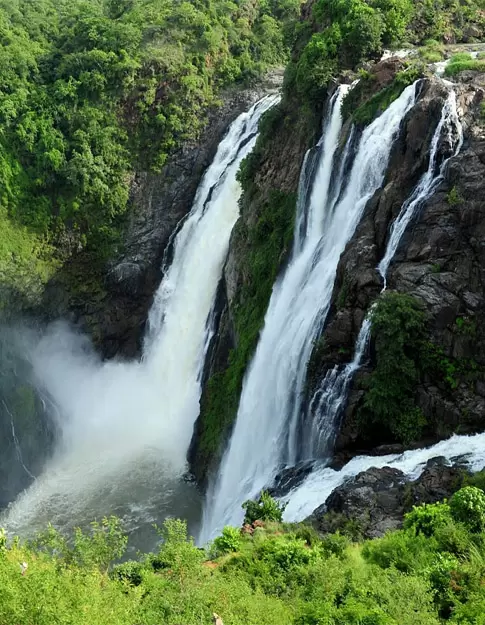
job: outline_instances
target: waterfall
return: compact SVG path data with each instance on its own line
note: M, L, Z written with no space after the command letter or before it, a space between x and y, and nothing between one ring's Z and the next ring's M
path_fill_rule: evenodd
M267 96L237 118L220 144L215 157L199 187L192 209L173 239L173 260L167 268L151 309L143 357L140 362L101 362L93 352L86 338L77 336L61 324L52 326L30 354L37 385L53 399L57 407L61 440L52 460L30 488L15 501L0 522L10 530L26 535L49 521L62 528L81 525L105 514L116 514L124 518L127 529L140 532L169 513L190 519L190 501L199 501L194 488L180 479L186 467L186 457L199 407L201 376L212 326L211 313L233 226L238 218L241 189L235 178L241 161L254 148L260 116L278 101L278 96Z
M358 224L366 204L383 182L391 149L403 119L416 100L416 86L412 85L378 118L363 131L349 175L341 179L339 188L330 193L331 182L340 169L335 161L342 122L340 109L343 93L342 88L332 106L322 143L323 147L308 204L306 236L300 250L293 257L284 275L275 285L256 352L245 379L235 427L216 480L210 485L204 512L200 542L206 541L226 524L239 524L243 515L240 507L244 500L253 497L270 482L281 465L293 463L297 456L297 427L300 416L300 405L305 385L307 366L315 338L320 332L329 307L339 258Z
M463 144L463 135L462 126L457 113L456 93L451 89L443 106L441 116L431 142L428 168L402 207L398 216L392 225L385 254L377 268L383 280L384 285L382 291L386 289L387 272L404 233L411 220L419 209L434 193L443 180L445 171L450 159L458 154ZM306 454L308 458L323 458L331 451L337 431L339 418L346 403L348 389L355 373L361 366L370 340L372 307L361 328L356 344L353 360L342 369L335 367L327 373L310 404L309 415L311 426L307 434ZM440 165L439 159L444 141L447 155Z
M462 126L457 113L456 93L451 89L442 109L441 117L431 143L429 166L411 195L403 206L398 217L392 224L390 236L385 255L377 267L383 279L385 289L388 269L395 254L405 230L418 209L427 199L431 197L444 179L444 174L449 160L460 152L463 142L463 133ZM438 160L440 153L440 145L445 140L447 144L448 152L452 152L439 167Z

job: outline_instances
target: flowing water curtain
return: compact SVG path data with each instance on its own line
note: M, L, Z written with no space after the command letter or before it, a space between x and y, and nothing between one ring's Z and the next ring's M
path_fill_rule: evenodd
M54 324L32 351L31 359L38 384L56 403L59 413L58 422L62 435L62 445L57 446L54 455L34 484L16 500L0 522L10 530L26 535L50 521L64 529L90 522L93 518L115 513L123 517L127 529L139 534L142 541L148 535L152 524L170 513L194 520L198 513L199 497L195 488L179 479L186 468L186 456L199 410L200 378L207 350L211 314L233 227L238 217L241 188L236 177L241 161L255 146L260 116L279 100L278 95L266 97L237 119L230 127L200 185L191 211L174 238L172 260L164 266L164 274L150 313L150 327L144 344L144 356L141 362L102 362L90 348L87 339L75 335L66 327ZM154 544L144 543L143 548L151 548Z
M417 89L412 85L378 118L363 131L347 179L340 182L342 187L329 194L330 183L335 176L332 170L342 122L339 107L333 107L323 140L324 148L310 194L307 223L307 233L299 254L294 256L283 277L275 285L258 346L245 380L235 427L217 477L210 485L204 513L200 541L208 540L224 523L238 524L241 519L240 504L270 483L281 465L294 462L298 456L298 426L308 363L314 341L321 329L329 307L339 258L359 222L366 203L383 182L391 149L404 117L414 104Z

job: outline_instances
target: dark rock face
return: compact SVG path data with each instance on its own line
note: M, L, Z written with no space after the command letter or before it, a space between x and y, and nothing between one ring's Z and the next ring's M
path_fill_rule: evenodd
M342 526L347 521L353 521L365 538L374 538L384 535L386 531L401 528L405 513L415 505L438 502L448 497L461 487L465 471L459 464L449 465L444 458L436 458L429 461L420 477L416 480L410 482L406 480L404 473L391 467L373 468L359 474L342 485L331 494L323 505L316 509L308 520L320 531L329 532L335 530L335 513L339 515Z
M314 466L314 462L310 461L300 463L294 467L286 468L276 475L273 485L267 489L269 493L272 497L279 498L284 497L294 489L301 485L306 478L312 471Z
M457 85L458 107L464 130L464 143L460 154L451 160L443 182L410 223L390 267L387 282L388 289L413 295L423 302L428 315L430 340L442 350L444 357L471 370L472 375L451 390L444 380L423 380L416 390L416 404L423 412L428 423L425 442L432 442L456 432L469 433L485 428L485 272L485 128L480 117L480 107L484 97L484 90L480 77L475 76L475 82ZM317 377L320 381L329 368L348 361L363 319L382 289L382 282L375 268L384 255L391 225L402 205L428 166L430 142L439 120L446 90L441 82L430 79L423 81L419 103L406 117L400 138L394 146L384 186L368 204L363 218L340 260L330 311L323 337L325 347ZM378 445L397 442L376 437L365 441L360 435L357 416L365 391L367 377L373 366L372 348L370 361L354 378L336 445L336 459L347 459L356 452L367 453Z
M60 274L47 286L43 307L48 319L63 317L78 325L92 336L94 342L106 357L117 355L132 358L139 354L146 321L154 294L162 278L162 259L172 234L191 208L196 191L204 172L211 162L219 144L232 121L266 93L280 88L282 76L276 72L262 84L251 89L230 91L222 95L223 105L210 112L207 126L196 142L188 143L170 157L161 173L139 172L134 177L128 222L123 238L123 254L105 267L93 271L92 263L81 255L74 258Z

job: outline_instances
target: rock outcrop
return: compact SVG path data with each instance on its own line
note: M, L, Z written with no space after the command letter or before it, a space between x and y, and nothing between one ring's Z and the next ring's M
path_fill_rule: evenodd
M359 474L342 485L331 494L323 505L316 509L308 520L321 532L330 532L345 528L351 522L355 531L365 538L375 538L384 535L386 531L401 528L405 513L411 510L413 505L438 502L448 497L461 487L466 470L458 462L452 466L443 458L436 458L429 461L420 477L414 481L408 481L402 471L390 467L372 468Z
M231 122L266 93L279 89L283 75L276 71L260 84L249 89L234 89L221 95L222 105L209 112L208 123L198 140L184 145L170 157L160 173L138 172L134 176L128 220L123 237L121 255L106 266L95 268L90 258L78 255L64 268L48 286L45 293L43 309L47 318L65 317L90 334L97 348L107 357L115 356L135 357L139 354L146 321L153 297L162 277L162 260L172 234L191 208L202 175L213 159L219 143Z

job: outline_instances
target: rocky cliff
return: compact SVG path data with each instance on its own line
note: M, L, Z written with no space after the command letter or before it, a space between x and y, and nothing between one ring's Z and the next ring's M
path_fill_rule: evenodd
M213 159L219 143L231 122L266 93L278 89L282 78L280 72L274 72L256 86L246 89L234 89L221 94L221 105L209 112L207 125L198 140L185 144L170 157L160 173L136 172L132 183L130 207L118 255L106 265L93 264L93 259L83 254L75 256L47 286L42 309L47 319L66 318L89 334L100 351L108 358L115 355L131 358L139 355L146 321L153 297L162 277L162 260L172 234L190 209L202 175Z
M484 308L485 286L484 263L485 203L485 125L483 121L484 75L463 73L456 88L459 111L464 131L464 143L460 154L451 160L442 183L431 198L422 206L404 234L388 274L387 290L412 295L426 311L428 343L436 365L422 376L416 388L414 402L426 421L422 434L424 440L435 440L455 432L465 433L483 429L485 412ZM419 102L405 120L403 130L394 147L384 186L368 204L363 218L340 260L330 313L319 346L312 359L309 398L329 368L349 361L352 356L356 338L364 318L378 297L383 285L376 268L384 254L392 223L415 185L428 166L430 141L438 123L446 92L441 80L431 77L422 82ZM377 358L374 341L367 364L356 376L342 421L336 445L337 460L343 460L358 451L368 451L380 444L398 442L382 428L366 429L362 426L361 408Z

